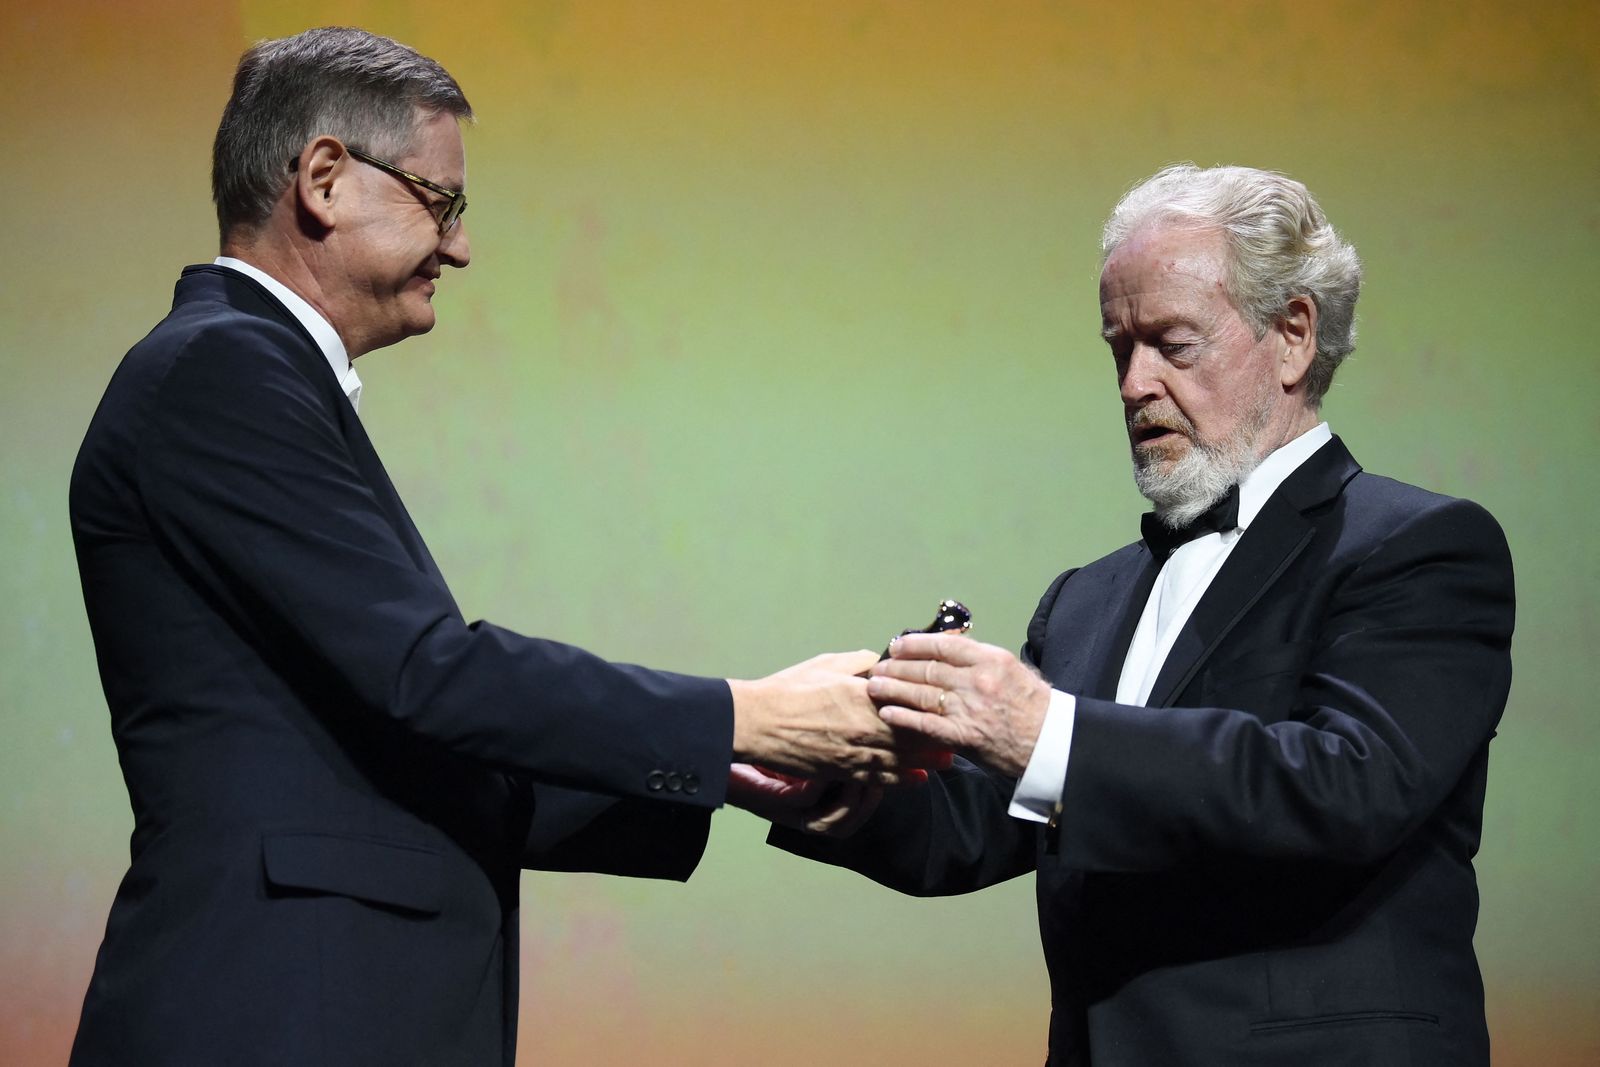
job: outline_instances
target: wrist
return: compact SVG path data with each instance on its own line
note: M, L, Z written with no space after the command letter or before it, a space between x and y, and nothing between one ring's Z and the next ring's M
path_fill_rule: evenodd
M764 754L762 741L764 734L762 726L767 700L765 688L760 681L727 679L732 698L733 706L732 755L734 762L760 763Z
M1047 718L1051 702L1052 688L1040 678L1036 687L1021 704L1010 731L1008 750L1003 753L995 768L1014 778L1020 778L1031 760Z

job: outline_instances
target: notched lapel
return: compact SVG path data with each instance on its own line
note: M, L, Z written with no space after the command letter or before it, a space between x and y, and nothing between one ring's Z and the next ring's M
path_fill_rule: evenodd
M290 354L299 361L301 370L314 382L331 405L353 461L418 569L445 586L444 579L392 484L360 420L346 398L332 370L310 333L288 309L259 282L237 271L217 265L205 264L185 268L176 289L175 304L197 299L220 300L239 311L271 318L293 329L305 342L302 350ZM250 300L255 306L245 306L241 301Z
M1253 606L1311 540L1315 526L1279 496L1275 496L1250 525L1209 586L1176 639L1153 686L1147 707L1169 706L1240 619Z
M1360 468L1337 435L1292 473L1269 499L1218 572L1175 641L1154 684L1147 707L1170 706L1245 613L1253 607L1311 541L1317 525L1306 513L1337 496Z
M1140 543L1127 549L1104 580L1086 592L1090 604L1104 606L1082 613L1081 617L1112 621L1112 625L1096 625L1088 654L1079 656L1068 679L1064 679L1056 686L1066 691L1107 699L1114 697L1124 660L1139 618L1160 571L1148 549Z
M408 553L421 571L447 587L442 575L408 513L360 421L352 409L340 413L344 434L353 459L381 507L389 517Z

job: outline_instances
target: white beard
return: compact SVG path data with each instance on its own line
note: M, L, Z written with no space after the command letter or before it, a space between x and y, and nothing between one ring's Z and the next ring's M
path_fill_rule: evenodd
M1271 414L1270 394L1260 397L1231 435L1216 444L1199 439L1192 424L1175 409L1153 415L1145 408L1130 418L1130 427L1151 423L1175 429L1189 439L1189 447L1179 459L1168 462L1135 448L1133 452L1136 486L1153 505L1154 515L1169 528L1182 527L1195 519L1258 466L1261 460L1257 448L1258 440Z

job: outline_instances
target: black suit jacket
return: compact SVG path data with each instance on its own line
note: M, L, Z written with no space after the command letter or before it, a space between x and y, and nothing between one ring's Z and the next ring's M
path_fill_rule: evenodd
M1511 562L1500 528L1481 507L1362 472L1336 437L1281 484L1218 573L1168 656L1146 708L1113 703L1121 663L1159 567L1141 542L1054 580L1029 627L1025 655L1059 688L1079 698L1060 818L1054 830L1005 815L1014 784L963 762L922 789L894 794L861 834L841 843L775 832L780 847L856 869L903 892L964 893L1036 869L1039 925L1052 983L1051 1064L1473 1065L1489 1062L1481 983L1472 945L1478 898L1471 861L1479 843L1488 745L1508 696L1513 603Z
M723 800L731 745L731 699L725 683L607 663L576 648L464 621L325 359L295 319L256 282L221 267L186 269L171 314L124 357L89 428L71 479L70 510L85 600L134 820L130 868L116 895L73 1050L73 1064L510 1064L515 1047L518 869L525 866L687 878L703 847L710 811Z

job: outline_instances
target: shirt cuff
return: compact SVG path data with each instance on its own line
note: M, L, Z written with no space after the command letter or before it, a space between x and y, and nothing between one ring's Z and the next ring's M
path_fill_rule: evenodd
M1008 809L1009 816L1032 822L1046 823L1056 814L1064 794L1064 784L1075 718L1076 703L1075 696L1053 689L1043 724L1028 764L1018 782Z

